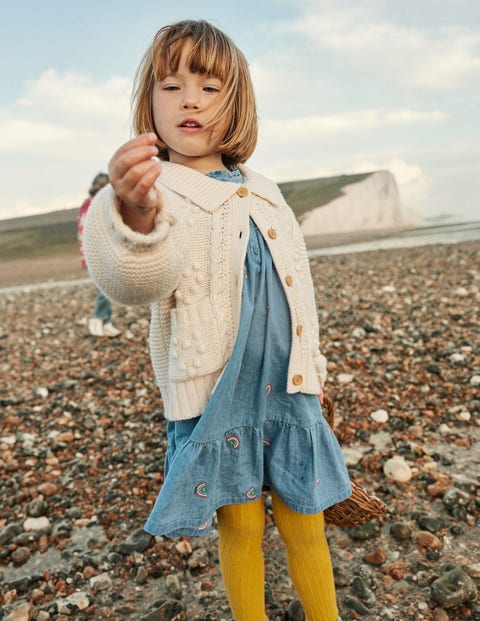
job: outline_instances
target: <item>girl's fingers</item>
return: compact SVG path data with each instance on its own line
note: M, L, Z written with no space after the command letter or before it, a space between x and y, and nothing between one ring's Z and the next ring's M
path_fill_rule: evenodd
M141 207L150 207L152 202L156 197L156 193L151 191L155 182L161 171L161 165L158 159L151 159L159 153L155 145L157 137L153 132L139 136L125 144L116 151L110 162L109 167L110 182L115 191L124 202Z
M136 165L143 161L148 161L153 157L158 155L158 149L153 145L142 145L138 146L134 146L124 151L120 150L110 159L109 170L110 179L114 182L120 180Z
M161 172L161 166L159 162L154 160L149 159L133 166L119 182L114 187L116 192L126 203L142 207L151 207L150 202L149 194L154 185L156 180Z
M152 162L152 164L145 169L130 194L130 202L138 206L150 209L157 206L158 197L154 185L161 171L160 165L156 162Z
M125 153L131 150L139 147L148 146L154 146L158 138L155 133L149 132L151 133L142 134L132 139L120 147L115 153L112 159Z
M154 146L158 138L155 133L149 133L140 135L121 146L114 154L110 161L110 165L114 168L114 173L118 173L120 177L125 171L122 170L122 166L128 168L131 162L135 163L141 159L146 159L158 154L158 149Z

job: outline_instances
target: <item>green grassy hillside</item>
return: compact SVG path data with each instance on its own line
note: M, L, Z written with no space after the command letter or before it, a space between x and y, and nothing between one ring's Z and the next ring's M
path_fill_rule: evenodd
M76 221L78 209L68 209L37 215L0 221L0 260L27 258L34 258L44 256L57 256L72 253L78 253Z
M78 208L72 208L43 214L0 221L0 261L4 260L50 256L78 253L76 222ZM298 218L307 211L326 204L341 195L344 187L349 184L358 182L369 176L370 172L365 174L349 175L286 182L279 184L281 191Z

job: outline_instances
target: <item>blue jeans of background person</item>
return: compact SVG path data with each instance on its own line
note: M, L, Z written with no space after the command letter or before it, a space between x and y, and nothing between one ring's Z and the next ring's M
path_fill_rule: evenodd
M97 289L97 295L95 303L94 312L94 317L101 319L104 323L108 323L111 321L112 313L112 308L110 302L101 291Z

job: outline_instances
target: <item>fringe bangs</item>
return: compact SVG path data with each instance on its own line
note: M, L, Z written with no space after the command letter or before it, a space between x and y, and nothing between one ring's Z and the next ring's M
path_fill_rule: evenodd
M151 49L151 62L156 80L160 81L170 74L175 74L178 68L183 48L188 38L192 41L193 45L187 60L187 66L191 72L216 77L226 84L229 82L229 78L236 73L235 69L238 64L237 51L222 33L217 32L208 24L202 22L198 23L185 22L173 30L169 29L162 29L157 33Z

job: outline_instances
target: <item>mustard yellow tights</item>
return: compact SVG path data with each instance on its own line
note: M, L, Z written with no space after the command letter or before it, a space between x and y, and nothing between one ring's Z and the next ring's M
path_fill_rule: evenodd
M220 564L227 595L235 621L265 621L264 588L264 562L262 548L262 543L265 521L264 501L260 499L249 503L223 506L217 510L220 540L219 547ZM335 589L328 545L324 531L323 513L311 515L300 514L287 507L272 490L272 499L275 523L285 544L289 573L305 612L308 621L336 621L338 616L335 594Z

